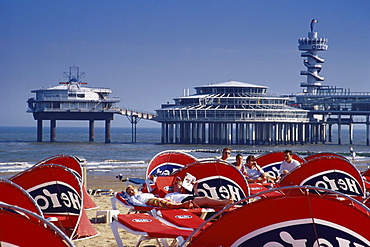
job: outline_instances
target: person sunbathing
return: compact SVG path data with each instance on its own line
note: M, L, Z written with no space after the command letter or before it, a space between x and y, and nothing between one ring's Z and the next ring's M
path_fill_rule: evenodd
M222 208L233 203L233 199L217 199L206 196L201 196L198 194L197 187L197 182L194 186L194 190L195 194L184 194L185 190L182 185L182 181L176 181L173 186L174 193L169 193L164 197L167 199L180 203L193 202L196 206L201 207L218 208Z
M134 205L139 206L150 206L163 208L176 209L186 208L187 209L196 207L192 201L190 200L183 203L180 203L176 202L163 198L158 198L153 195L155 194L149 193L139 193L137 189L133 186L129 185L126 189L126 193L131 196L130 197Z

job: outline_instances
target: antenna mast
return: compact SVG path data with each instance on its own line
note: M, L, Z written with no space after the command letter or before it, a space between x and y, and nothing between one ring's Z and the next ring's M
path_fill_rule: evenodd
M64 72L63 76L68 78L68 82L81 82L80 79L81 78L85 77L85 72L80 73L79 71L79 67L75 66L70 67L69 70L69 74L68 72Z

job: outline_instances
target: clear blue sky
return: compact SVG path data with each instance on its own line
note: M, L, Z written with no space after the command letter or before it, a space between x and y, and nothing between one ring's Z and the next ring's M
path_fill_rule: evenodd
M27 99L36 95L30 92L43 86L54 86L65 79L62 74L75 64L87 75L83 79L90 86L110 87L113 91L112 95L121 97L120 106L154 112L165 102L173 102L173 98L182 95L184 88L190 88L190 94L194 93L194 86L233 80L267 86L270 94L285 94L301 92L300 83L306 80L300 75L300 71L305 69L297 47L299 38L308 36L310 20L316 18L319 22L314 26L320 37L328 37L329 50L319 54L326 60L320 75L325 77L323 84L349 88L353 91L370 91L370 0L351 1L335 0L306 1L266 0L250 1L189 0L185 1L145 1L109 0L103 1L81 0L77 1L67 0L54 1L44 0L0 0L0 7L0 103L0 126L37 126L31 114L27 112ZM116 115L111 127L126 127L130 125L126 117ZM88 126L88 123L58 121L57 126ZM159 124L141 120L138 126L159 126Z

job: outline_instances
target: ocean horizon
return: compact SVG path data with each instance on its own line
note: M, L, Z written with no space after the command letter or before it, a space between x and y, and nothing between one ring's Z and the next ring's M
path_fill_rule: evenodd
M37 142L37 127L0 127L0 175L11 172L20 172L49 157L62 154L83 157L86 161L86 166L89 172L117 173L121 167L145 167L157 153L167 150L176 150L186 152L198 158L214 158L220 156L220 151L225 146L221 145L197 144L182 145L184 144L161 144L161 129L153 127L141 127L137 128L136 143L132 143L131 127L111 127L111 143L105 143L105 127L95 127L95 142L89 142L89 131L87 127L57 127L57 133L56 142L50 142L49 127L44 127L43 142ZM366 143L365 137L366 133L365 129L355 129L353 132L354 136L352 145L349 144L348 132L342 131L342 145L337 145L337 140L336 131L333 131L333 142L324 144L286 145L229 145L234 152L230 159L234 159L236 153L241 153L245 156L249 154L254 154L258 155L275 151L282 151L286 149L290 149L300 155L306 155L310 153L329 152L340 154L349 158L349 147L353 147L357 154L356 160L367 159L370 155L370 150Z

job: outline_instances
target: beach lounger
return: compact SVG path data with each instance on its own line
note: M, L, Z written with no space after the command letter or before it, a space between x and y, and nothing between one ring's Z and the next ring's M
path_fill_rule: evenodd
M87 189L88 194L93 196L108 195L113 195L114 193L115 192L111 189L99 189L93 190L89 189L88 191Z
M151 193L160 198L164 198L166 194L173 191L173 184L175 177L171 176L165 176L161 177L155 177L155 181L149 180L145 180L144 186L142 190L143 193ZM134 212L145 212L150 211L154 207L137 206L133 204L129 196L126 192L122 191L123 192L118 192L114 193L114 197L111 198L111 204L113 210L117 210L117 203L124 207L129 209L129 213Z
M137 186L142 186L146 183L146 179L138 178L125 178L121 180L121 181L126 183L126 186L131 185L129 184Z
M129 195L125 192L124 191L120 192L118 192L114 193L114 195L111 199L112 210L117 210L117 203L122 206L129 209L128 213L147 212L153 209L155 207L145 206L137 206L133 204L131 200Z
M124 207L128 209L128 214L133 213L147 213L151 214L152 209L159 210L169 210L171 209L159 208L161 207L145 206L138 206L134 205L130 199L130 196L125 192L116 192L112 198L111 199L112 210L118 210L117 204ZM216 210L212 208L196 208L192 209L188 209L186 210L202 218L203 219L214 213Z
M187 237L194 231L192 229L188 230L180 229L177 227L167 225L150 215L145 213L139 213L137 214L123 214L116 216L110 226L118 246L123 247L124 246L118 231L120 227L121 228L130 233L141 236L135 246L139 246L141 242L145 240L156 239L159 246L169 246L166 239L173 239L171 246L178 244L179 246L184 240Z
M169 209L167 210L152 210L152 215L167 225L168 225L180 228L181 226L181 229L194 230L201 226L205 221L204 219L186 209L182 210L183 209ZM209 225L210 223L206 225L205 226L205 227Z
M158 197L163 198L169 193L173 192L173 185L176 180L181 178L179 178L172 176L157 176L159 177L154 177L153 180L146 180L146 182L142 190L143 193L148 192L153 194L157 196Z

